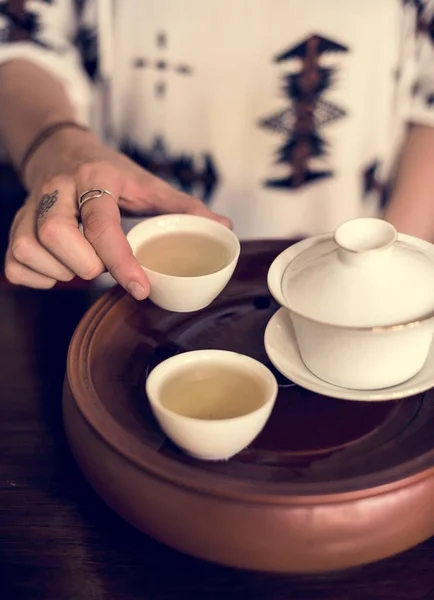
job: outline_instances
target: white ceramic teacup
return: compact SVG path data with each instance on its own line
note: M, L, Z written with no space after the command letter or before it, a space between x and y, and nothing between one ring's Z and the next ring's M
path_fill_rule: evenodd
M126 236L134 254L146 242L157 237L173 233L194 233L209 236L223 244L228 252L229 259L223 267L215 272L199 276L187 277L162 274L141 265L148 278L151 288L149 298L155 304L167 310L175 312L191 312L205 308L218 296L228 283L236 267L240 252L240 243L235 234L223 224L204 217L182 214L170 214L146 219L132 228Z
M146 382L146 392L153 412L162 429L175 444L193 457L204 460L227 460L248 446L259 434L268 420L274 405L278 390L277 382L271 371L261 363L250 357L229 351L217 350L200 350L180 354L166 360L152 370ZM254 375L260 382L262 396L260 406L241 416L212 420L181 415L163 405L161 399L163 387L167 382L188 371L192 372L198 366L225 366L240 373L245 373L246 377Z

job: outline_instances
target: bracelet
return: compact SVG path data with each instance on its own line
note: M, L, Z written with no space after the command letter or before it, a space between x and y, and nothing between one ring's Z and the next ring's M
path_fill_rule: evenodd
M72 128L84 131L89 131L89 128L72 121L67 121L63 122L59 122L48 126L39 132L31 143L23 156L19 169L19 173L23 179L25 169L29 161L34 154L43 143L60 130L66 128Z

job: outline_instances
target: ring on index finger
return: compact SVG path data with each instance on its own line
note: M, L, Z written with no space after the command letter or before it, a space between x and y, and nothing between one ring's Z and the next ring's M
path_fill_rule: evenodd
M87 190L80 195L78 201L78 208L79 212L81 212L83 205L90 200L100 198L106 194L110 196L117 202L115 196L109 191L105 189L99 188L91 189Z

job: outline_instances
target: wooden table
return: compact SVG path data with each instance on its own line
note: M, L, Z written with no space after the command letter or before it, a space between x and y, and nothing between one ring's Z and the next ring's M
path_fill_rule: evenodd
M111 512L94 493L78 471L65 441L61 417L61 388L68 342L77 322L92 300L86 289L45 291L15 290L3 284L0 288L0 358L0 599L5 600L208 600L236 598L254 600L371 600L434 600L434 540L389 560L350 572L316 577L287 577L240 572L201 562L168 549L132 529Z

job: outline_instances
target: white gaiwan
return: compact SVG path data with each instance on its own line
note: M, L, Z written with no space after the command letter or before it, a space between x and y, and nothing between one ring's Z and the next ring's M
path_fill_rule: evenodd
M411 378L422 368L431 345L434 329L434 246L410 236L398 234L392 225L380 219L363 218L349 221L338 227L334 233L308 239L300 242L277 257L269 270L268 285L276 300L290 311L301 356L314 375L332 384L354 389L379 389L396 385Z

